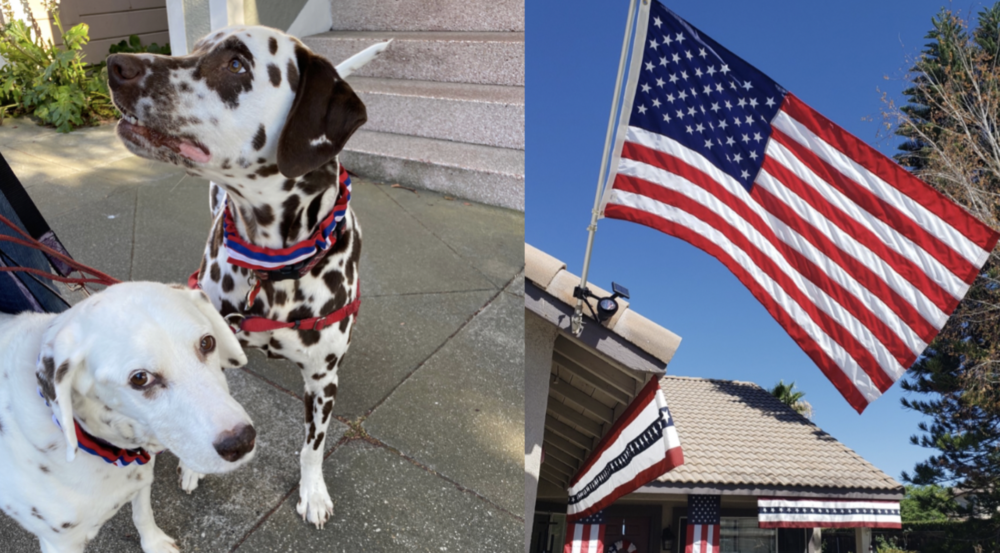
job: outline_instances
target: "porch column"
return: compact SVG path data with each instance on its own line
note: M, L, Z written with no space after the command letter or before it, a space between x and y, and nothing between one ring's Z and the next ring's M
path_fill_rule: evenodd
M544 428L554 344L558 331L556 327L532 313L526 311L524 332L525 362L525 478L526 482L525 495L525 552L529 552L541 459L541 452L544 436Z
M855 528L855 533L856 549L858 553L868 553L870 547L872 538L871 535L871 528L864 527L866 528Z
M821 528L812 528L809 537L807 548L807 553L821 553L822 547Z

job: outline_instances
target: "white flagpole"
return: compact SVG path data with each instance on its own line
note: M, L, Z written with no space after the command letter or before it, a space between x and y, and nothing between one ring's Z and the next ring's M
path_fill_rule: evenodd
M597 187L590 225L587 227L588 237L579 289L586 290L591 254L599 216L599 209L603 193L603 185L608 166L609 150L611 146L616 117L619 111L619 104L630 41L632 37L637 5L637 0L631 0L625 35L623 41L612 106L609 118ZM582 313L584 299L578 296L574 313L571 319L571 329L574 335L579 336L582 331L583 320ZM646 3L651 0L642 0Z

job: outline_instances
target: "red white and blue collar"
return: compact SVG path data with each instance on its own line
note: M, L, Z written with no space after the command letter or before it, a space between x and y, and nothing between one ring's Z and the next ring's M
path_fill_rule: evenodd
M145 465L152 459L152 455L142 448L132 449L121 448L90 434L83 429L79 422L74 419L74 423L78 445L80 449L92 455L99 457L106 462L119 467L124 467L134 463L138 465ZM38 389L38 394L45 402L47 406L51 407L49 401L45 398L40 389ZM58 428L62 428L58 419L53 412L52 419Z
M334 231L343 220L346 214L351 194L351 180L345 168L340 165L339 184L339 194L334 208L328 216L322 220L315 233L305 240L284 248L276 249L254 245L240 237L235 224L227 201L224 212L223 244L227 251L229 263L255 271L268 272L276 271L285 267L299 265L296 277L303 272L301 268L306 266L307 261L330 249L336 241L337 237Z

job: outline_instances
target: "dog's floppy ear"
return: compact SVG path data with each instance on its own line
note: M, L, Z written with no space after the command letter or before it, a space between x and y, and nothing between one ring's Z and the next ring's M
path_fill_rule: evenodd
M36 376L41 393L54 408L55 416L65 437L67 448L67 461L73 461L78 447L73 410L72 395L73 383L86 358L85 349L79 324L72 320L67 320L63 317L58 317L43 335L43 342L36 369Z
M343 148L349 138L367 120L366 107L348 84L338 75L333 65L327 60L303 48L296 48L299 77L296 95L278 142L277 161L279 171L288 178L296 178L323 165L335 157Z
M189 297L191 301L210 321L220 357L220 362L223 368L236 368L246 365L248 360L234 333L223 318L211 303L204 291L198 290L186 290L182 292Z

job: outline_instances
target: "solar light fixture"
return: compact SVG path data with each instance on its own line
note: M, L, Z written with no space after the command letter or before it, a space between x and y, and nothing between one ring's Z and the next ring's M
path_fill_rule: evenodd
M613 294L607 297L599 298L595 295L589 289L578 286L574 289L574 297L580 299L592 298L597 300L597 309L596 314L589 302L583 302L588 306L594 319L603 324L617 313L619 306L616 298L622 297L629 300L629 294L628 289L612 281Z

